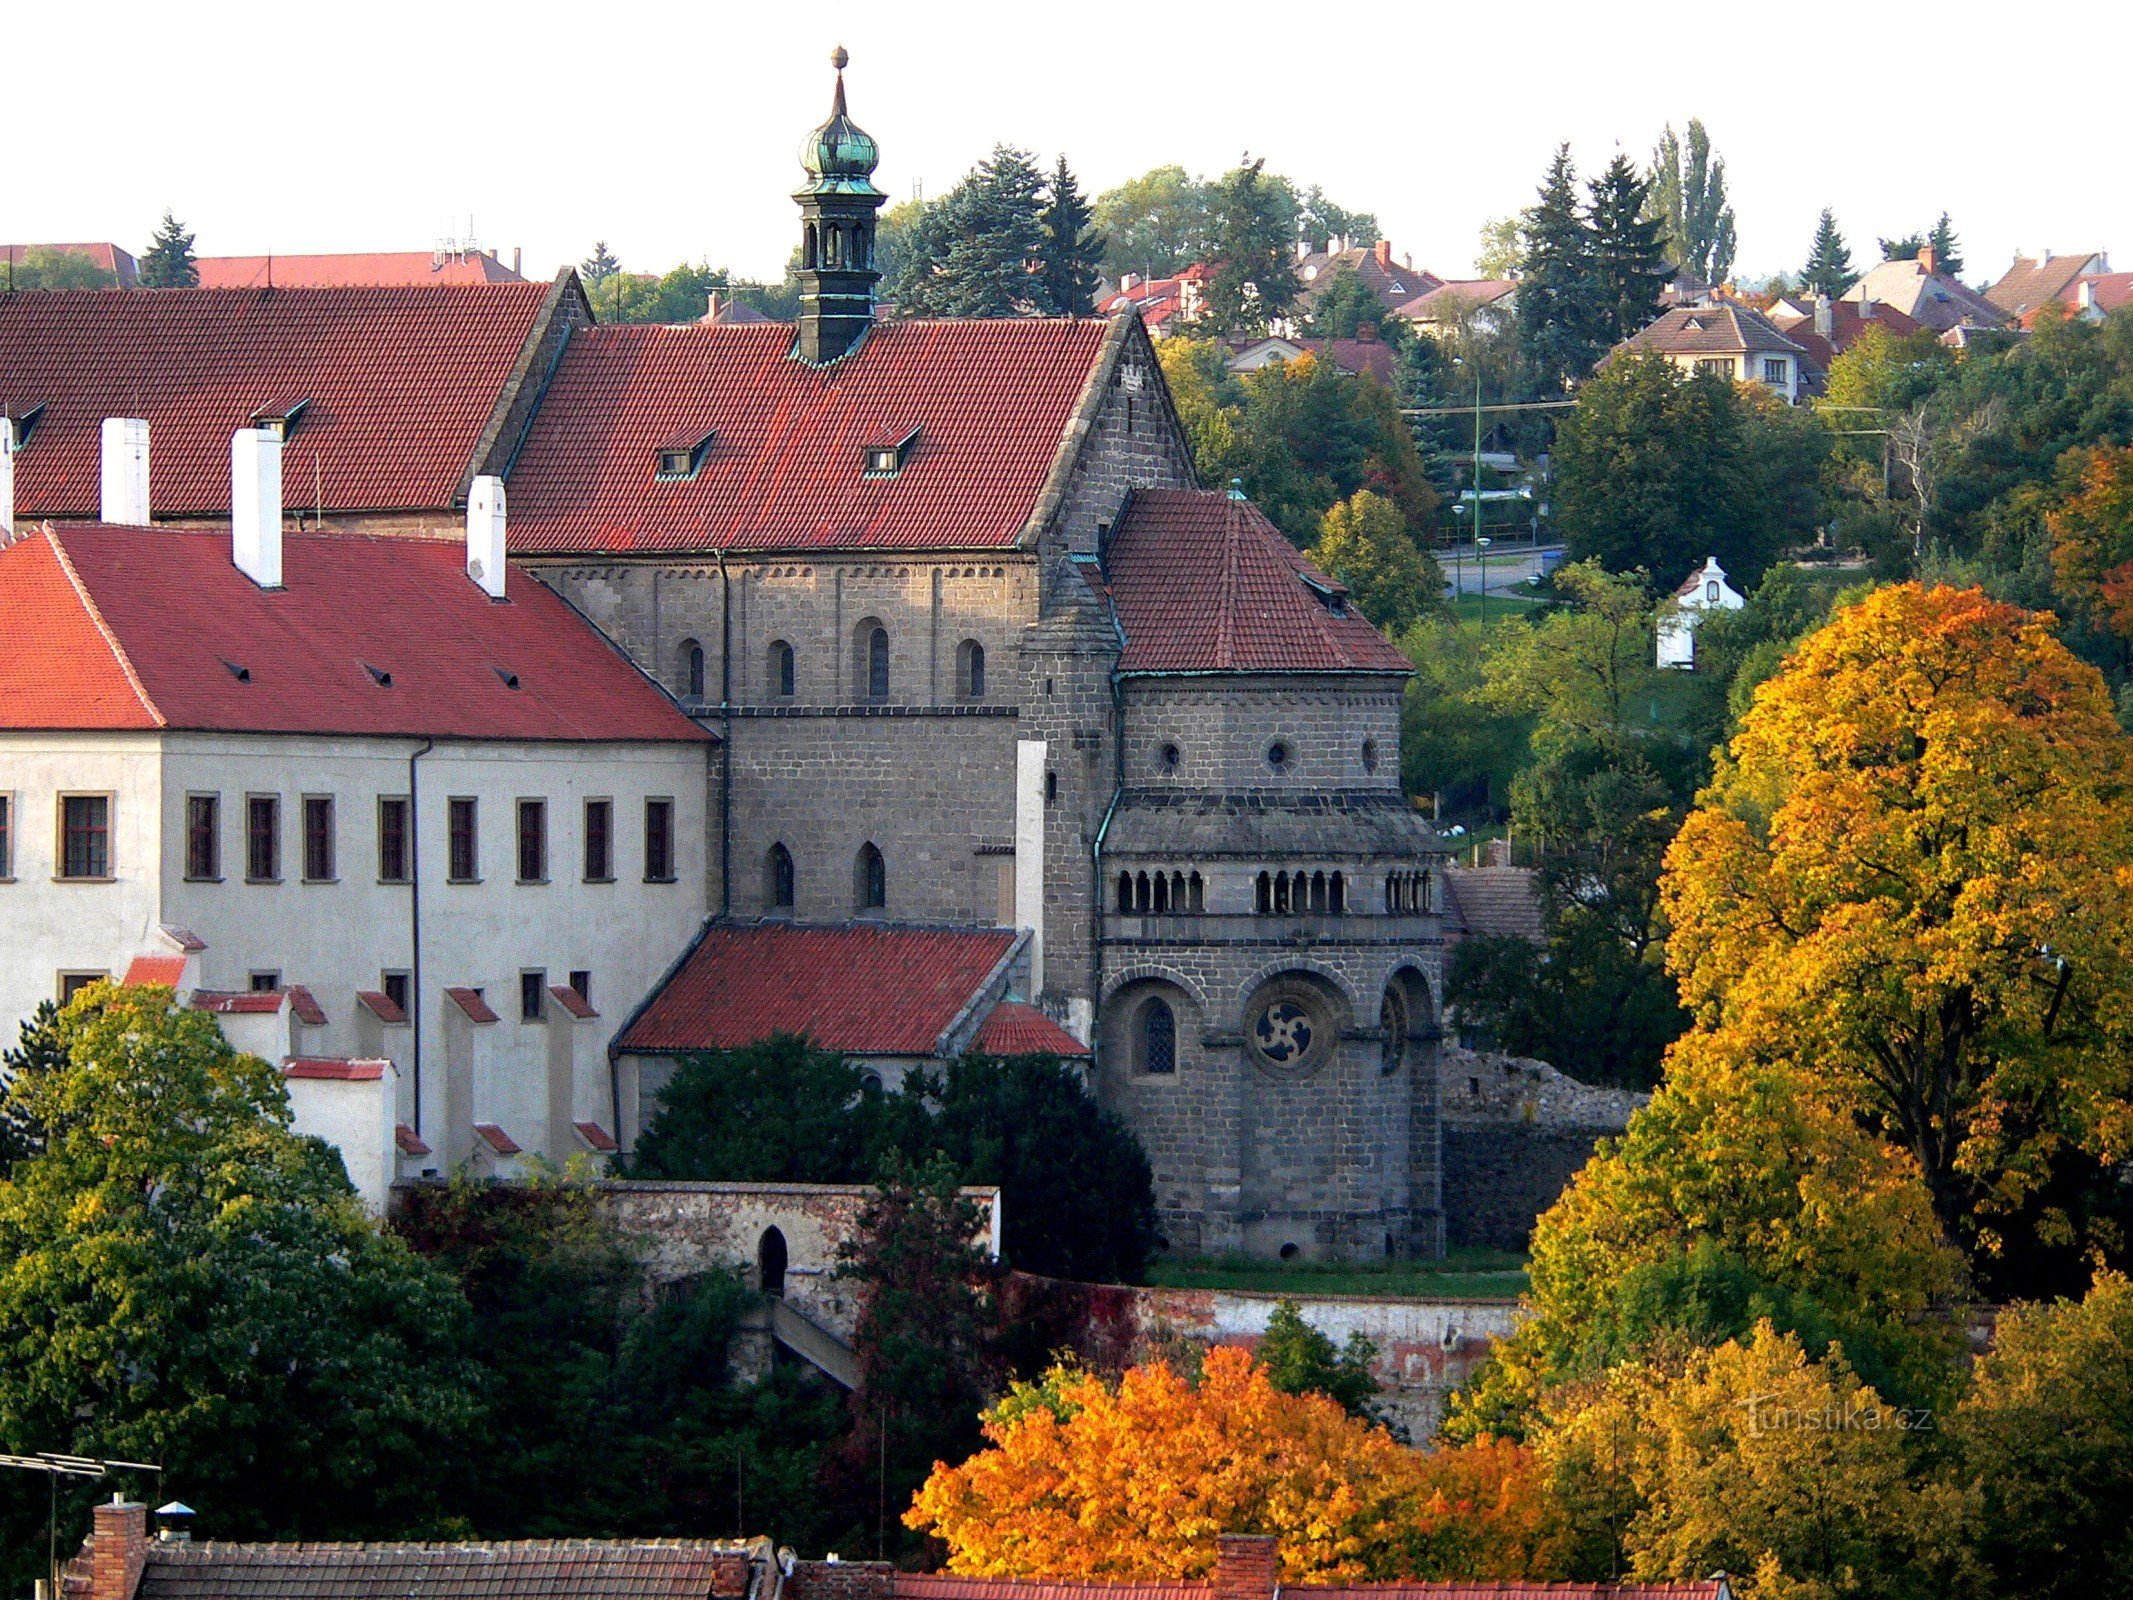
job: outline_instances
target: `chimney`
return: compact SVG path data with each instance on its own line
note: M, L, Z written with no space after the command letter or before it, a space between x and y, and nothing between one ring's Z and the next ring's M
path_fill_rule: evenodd
M1140 275L1129 272L1121 274L1119 289L1121 295L1130 295L1142 282Z
M522 274L522 248L515 246L514 251L512 267L514 275Z
M15 527L14 512L14 420L0 411L0 548L12 541Z
M1358 342L1366 343L1375 341L1378 335L1378 329L1375 324L1368 321L1359 321L1355 331L1355 337Z
M2077 281L2078 310L2085 312L2095 309L2095 295L2093 279L2085 277ZM0 467L0 494L4 494L5 467ZM0 503L0 522L4 522L6 515L5 503Z
M94 1507L90 1551L90 1583L85 1600L132 1600L146 1562L148 1547L146 1506L114 1496L111 1502Z
M1277 1540L1271 1535L1223 1534L1218 1537L1218 1555L1214 1573L1213 1600L1272 1600L1277 1592Z
M105 418L101 430L101 519L104 523L143 526L150 524L149 480L150 472L149 424L143 419Z
M1876 302L1871 294L1862 290L1861 297L1859 303L1860 308L1859 315L1864 320L1874 320Z
M237 568L264 590L282 588L283 544L282 439L270 429L241 429L231 439L232 559Z
M467 513L467 573L494 599L502 600L506 594L506 494L503 479L492 474L475 477L470 490Z
M1392 253L1389 241L1381 238L1374 246L1374 253L1377 261L1382 265L1387 266L1391 265Z
M1818 292L1814 300L1813 321L1815 333L1825 339L1831 338L1833 320L1832 303L1829 294Z
M1934 247L1929 244L1921 248L1917 257L1918 263L1924 273L1930 276L1937 271L1937 256Z

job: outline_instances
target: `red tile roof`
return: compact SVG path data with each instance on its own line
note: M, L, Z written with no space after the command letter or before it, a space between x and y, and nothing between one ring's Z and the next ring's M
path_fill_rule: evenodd
M326 1014L307 987L300 985L288 985L287 990L294 1015L301 1022L310 1026L323 1026L327 1020Z
M618 1142L595 1121L577 1121L574 1126L581 1139L594 1151L602 1153L613 1153L619 1150Z
M1454 318L1462 306L1484 308L1517 291L1518 283L1516 279L1476 279L1447 281L1399 307L1399 314L1411 320L1429 322Z
M1221 491L1138 490L1114 531L1104 559L1105 578L1126 642L1119 669L1128 672L1412 672L1407 659L1358 613L1336 615L1313 585L1336 592L1339 587L1310 565L1256 507Z
M439 286L525 282L520 274L486 253L474 252L440 256L428 251L293 255L204 257L195 259L199 289L258 289L270 285L276 290L303 288Z
M477 1122L473 1126L474 1131L495 1154L506 1156L522 1153L522 1147L498 1124Z
M891 1600L1206 1600L1214 1594L1214 1583L1203 1579L1086 1580L1030 1578L987 1578L945 1574L916 1574L897 1572L890 1579Z
M995 1006L980 1028L974 1044L976 1051L993 1056L1050 1055L1066 1058L1087 1058L1091 1049L1034 1007L1019 1002L1003 1001Z
M100 427L106 416L142 417L151 425L151 509L157 516L226 515L230 501L230 435L261 410L310 401L290 437L287 465L291 503L322 501L328 512L450 508L551 288L539 283L447 289L77 291L0 296L0 398L15 415L41 403L46 409L15 464L19 516L84 519L100 515Z
M469 987L447 987L445 993L459 1008L464 1015L476 1023L494 1023L500 1020L499 1016L487 1003L483 995L476 989Z
M33 251L44 251L85 257L96 267L113 275L119 288L131 289L137 284L137 261L130 253L110 242L0 244L0 258L19 264ZM0 275L0 287L7 281Z
M1713 305L1684 307L1666 311L1623 343L1626 348L1676 354L1800 353L1800 348L1778 326L1753 308L1732 301Z
M937 1049L942 1035L973 1000L1017 943L1014 931L929 929L867 924L820 926L767 923L755 925L713 925L618 1038L615 1049L643 1053L735 1048L781 1033L803 1035L822 1047L859 1054L928 1055Z
M162 925L160 930L163 935L182 950L191 953L196 953L207 949L206 942L190 930L169 925Z
M599 1014L577 990L566 985L550 986L550 995L570 1016L581 1020L597 1019Z
M2078 307L2081 289L2085 286L2089 289L2095 310L2107 313L2115 310L2133 300L2133 273L2120 272L2116 273L2086 275L2078 279L2063 298L2066 305Z
M358 991L357 1000L381 1022L388 1024L404 1024L409 1020L403 1008L393 1002L390 997L379 991Z
M600 327L575 332L509 478L513 551L1011 547L1025 530L1106 338L1107 324L1095 320L900 321L878 326L852 356L820 370L790 359L793 331L787 324ZM665 440L716 430L700 470L691 480L657 481L654 453ZM869 440L921 430L899 474L864 476L861 452Z
M738 1596L748 1584L744 1553L702 1541L487 1541L457 1544L367 1543L243 1544L218 1542L150 1543L134 1600L394 1600L413 1595L435 1600L709 1600L713 1595Z
M460 542L315 534L284 538L284 589L263 591L233 566L226 533L84 525L35 533L0 552L0 631L11 643L0 655L0 729L202 729L540 740L702 741L709 737L555 593L520 572L508 575L509 604L497 604L466 575ZM389 687L375 681L371 666L391 676Z
M121 982L125 986L145 986L158 985L175 988L183 979L187 958L183 955L166 955L154 954L138 956L131 961Z
M1730 1590L1722 1579L1682 1582L1540 1582L1509 1580L1463 1580L1394 1582L1348 1586L1283 1585L1281 1593L1303 1600L1721 1600Z
M217 1014L272 1014L280 1012L285 996L280 990L220 992L196 989L190 997L190 1008Z
M431 1153L430 1147L407 1123L397 1123L395 1127L395 1143L400 1153L412 1156L423 1156Z
M282 1069L285 1078L325 1081L377 1081L383 1078L388 1063L381 1060L320 1057L291 1057L284 1060Z

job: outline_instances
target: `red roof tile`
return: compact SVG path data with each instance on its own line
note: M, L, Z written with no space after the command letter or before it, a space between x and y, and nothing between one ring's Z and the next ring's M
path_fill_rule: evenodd
M0 552L0 628L12 645L0 654L0 727L26 729L176 728L543 740L707 740L708 736L558 596L521 572L508 575L509 604L496 604L466 575L460 542L331 535L285 537L283 589L262 591L231 564L229 536L214 531L84 525L35 533ZM380 686L367 667L390 674L391 686Z
M1681 1582L1538 1582L1511 1580L1464 1580L1396 1582L1347 1586L1282 1585L1282 1593L1303 1600L1720 1600L1729 1590L1721 1579Z
M490 255L478 252L439 256L429 251L296 255L201 257L195 260L199 289L257 289L271 285L277 291L300 288L442 286L525 282L522 276Z
M206 942L190 930L169 925L161 925L161 933L180 949L189 953L198 953L208 948Z
M134 957L121 981L124 986L143 986L158 985L176 988L183 979L187 958L183 955L166 955L154 954Z
M397 1123L395 1127L395 1142L400 1154L412 1156L423 1156L431 1153L430 1147L407 1123Z
M150 1543L134 1600L401 1600L414 1595L429 1600L697 1600L740 1595L749 1583L744 1552L705 1541L544 1540L424 1544L404 1543L317 1543L251 1544L216 1542Z
M285 1078L326 1081L377 1081L383 1078L388 1063L381 1060L365 1060L323 1057L292 1057L284 1059L282 1071Z
M287 989L293 1012L297 1020L309 1026L323 1026L327 1020L326 1014L307 987L300 985L288 985Z
M618 1142L595 1121L577 1121L574 1126L581 1139L594 1151L602 1153L615 1153L619 1148Z
M499 1016L487 1003L484 997L478 990L468 987L447 987L445 993L469 1019L477 1023L494 1023L500 1020Z
M195 989L190 998L190 1008L217 1014L272 1014L280 1012L285 996L280 990L221 992Z
M522 1148L498 1125L491 1123L474 1123L473 1130L495 1154L506 1156L522 1153Z
M1014 947L1018 935L1010 930L963 931L860 924L825 927L770 923L713 926L615 1041L618 1050L655 1053L740 1047L777 1034L802 1034L823 1047L859 1054L928 1055Z
M566 985L550 986L550 995L570 1016L582 1020L597 1019L599 1014L577 990Z
M509 479L513 551L1010 547L1023 534L1106 336L1107 324L1095 320L1022 319L989 321L912 321L882 324L846 359L819 370L789 358L793 331L787 324L598 327L575 332ZM691 480L657 481L654 454L663 441L716 429L700 471ZM867 478L861 463L866 442L917 427L923 433L897 475Z
M1024 1578L985 1578L946 1574L914 1574L898 1572L891 1576L890 1592L893 1600L1204 1600L1215 1592L1212 1581L1191 1579L1091 1580Z
M100 426L106 416L144 417L151 425L151 507L156 516L225 515L230 505L230 435L263 407L310 401L289 441L291 501L314 502L314 484L328 511L450 508L551 286L540 283L445 289L78 291L0 296L0 395L12 410L47 407L16 464L17 511L20 516L84 519L100 514Z
M1034 1007L1019 1002L1003 1001L995 1006L980 1028L975 1041L975 1050L993 1056L1050 1055L1066 1058L1087 1058L1091 1049Z
M390 997L379 991L358 991L357 1000L380 1021L387 1024L404 1024L409 1020L403 1008L393 1002Z
M1357 612L1336 616L1312 585L1339 588L1310 565L1255 506L1219 491L1157 489L1136 491L1105 552L1104 575L1126 642L1119 669L1128 672L1412 672L1407 659Z

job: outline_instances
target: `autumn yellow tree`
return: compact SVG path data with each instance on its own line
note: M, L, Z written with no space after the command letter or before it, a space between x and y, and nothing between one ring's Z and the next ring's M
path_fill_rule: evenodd
M1907 584L1876 591L1800 643L1782 673L1761 687L1717 771L1670 848L1662 887L1671 965L1700 1033L1723 1039L1732 1054L1784 1063L1832 1110L1864 1119L1915 1159L1946 1236L1992 1259L2005 1218L2023 1210L2045 1243L2071 1244L2074 1222L2038 1198L2071 1147L2112 1162L2133 1150L2125 1090L2128 969L2123 943L2133 842L2126 746L2101 677L2055 639L2051 620L1972 592Z
M2062 588L2122 635L2133 636L2133 449L2104 445L2080 452L2061 468L2072 467L2076 485L2047 516L2055 573Z
M974 1576L1195 1577L1211 1571L1221 1533L1275 1534L1285 1581L1423 1576L1546 1576L1561 1564L1562 1528L1530 1452L1506 1443L1422 1456L1320 1395L1284 1395L1242 1349L1211 1350L1196 1383L1161 1361L1137 1366L1112 1384L1078 1369L1056 1369L1037 1385L1018 1385L984 1417L989 1447L960 1465L938 1464L904 1519L947 1544L949 1570Z

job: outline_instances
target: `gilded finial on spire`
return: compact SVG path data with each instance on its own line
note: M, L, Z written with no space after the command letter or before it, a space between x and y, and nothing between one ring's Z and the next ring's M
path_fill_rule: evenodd
M850 58L845 48L840 44L834 48L830 58L833 68L841 73L848 64Z

